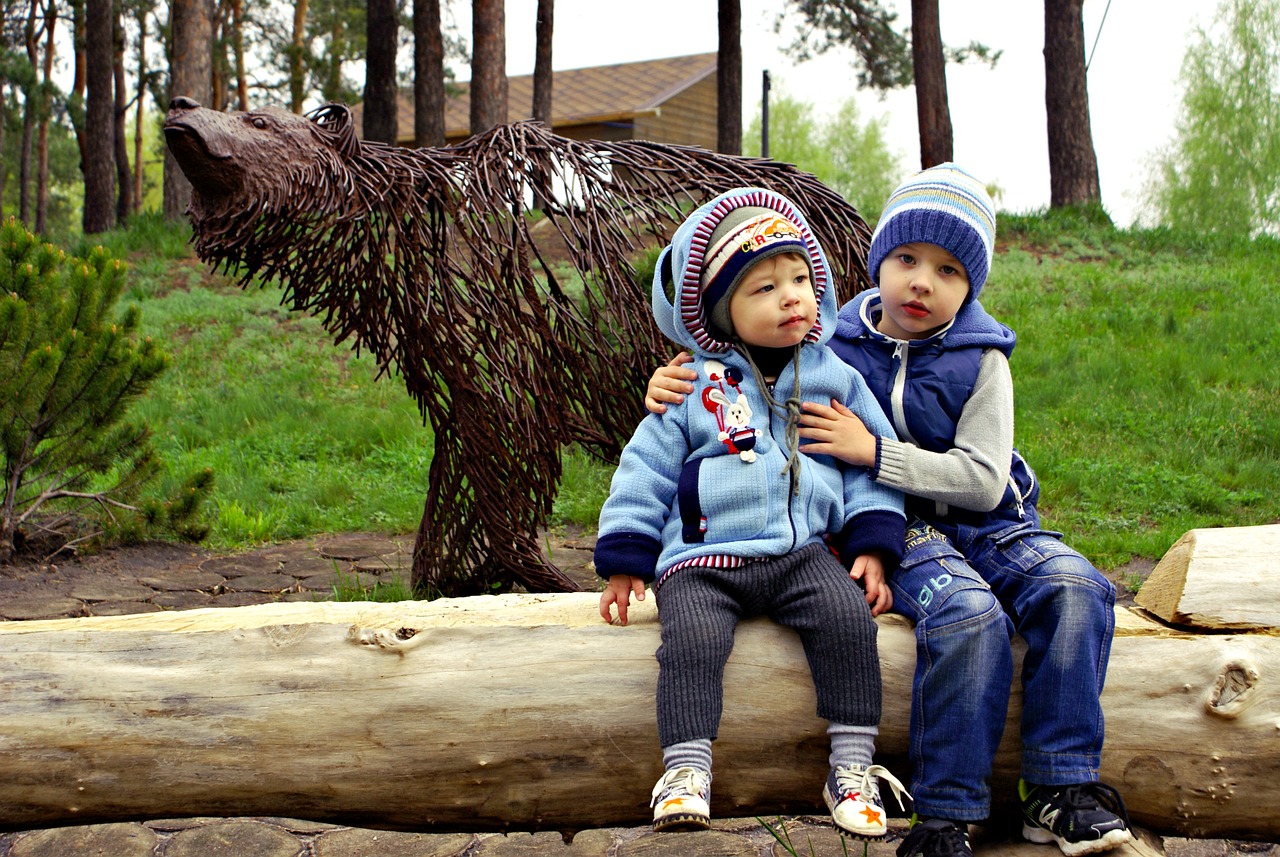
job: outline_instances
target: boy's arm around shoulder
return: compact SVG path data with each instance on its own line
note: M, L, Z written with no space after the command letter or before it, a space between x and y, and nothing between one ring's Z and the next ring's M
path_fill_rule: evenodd
M998 349L990 348L983 352L977 380L958 421L952 448L944 452L927 451L908 443L884 439L879 445L875 475L877 481L900 488L908 493L973 511L988 512L999 506L1008 482L1013 449L1014 411L1013 386L1007 358Z
M602 507L594 556L597 574L606 580L615 575L629 575L650 583L654 579L657 561L662 549L662 531L673 506L681 472L688 454L688 442L685 423L687 408L674 406L664 415L649 414L641 422L623 450L611 483L609 495Z
M841 463L846 519L844 525L835 538L837 549L843 562L849 567L859 555L874 554L880 556L886 575L897 567L903 555L905 546L905 522L903 494L899 489L876 482L867 468ZM851 376L850 388L843 404L863 421L869 431L880 437L897 438L894 430L860 374L849 367Z

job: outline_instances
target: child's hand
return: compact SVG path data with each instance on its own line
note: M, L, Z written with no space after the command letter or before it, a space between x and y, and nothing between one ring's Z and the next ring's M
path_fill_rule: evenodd
M869 432L862 420L840 402L832 398L830 406L809 402L802 403L803 412L800 417L799 437L809 441L800 448L806 453L831 455L851 464L874 468L876 453L876 437Z
M649 412L657 414L665 414L667 409L664 403L681 404L684 399L684 394L692 393L694 388L691 382L697 379L697 374L694 370L679 368L684 364L692 362L694 357L682 351L667 365L658 369L651 378L647 387L644 403Z
M620 574L610 576L606 589L602 592L600 600L600 614L606 622L613 623L611 612L611 606L616 604L619 624L626 626L628 621L627 614L631 594L635 595L637 601L643 601L645 597L645 585L641 578Z
M865 596L873 617L885 612L893 606L893 594L885 579L883 564L879 556L874 554L864 554L856 558L850 571L850 577L856 581L861 580L865 589Z

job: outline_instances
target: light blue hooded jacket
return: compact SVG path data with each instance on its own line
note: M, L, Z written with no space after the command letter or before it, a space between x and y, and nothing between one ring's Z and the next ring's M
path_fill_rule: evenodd
M775 209L799 227L812 264L819 317L799 350L800 398L828 405L834 397L860 416L874 435L896 436L861 376L827 347L837 316L836 296L830 286L828 262L802 214L784 197L763 189L740 188L721 195L699 208L679 227L658 261L652 288L653 312L663 333L694 355L695 389L680 406L668 406L667 414L646 416L623 451L600 517L595 559L597 573L605 578L624 573L650 583L672 568L690 565L733 565L743 559L783 556L825 538L848 566L859 555L879 552L889 573L903 556L905 522L902 493L873 482L865 468L845 465L830 456L800 453L800 472L794 492L787 468L786 415L771 410L745 355L710 334L700 298L703 256L711 233L728 212L745 205ZM792 391L795 366L789 361L775 381L777 391ZM667 287L672 286L677 299L668 298Z

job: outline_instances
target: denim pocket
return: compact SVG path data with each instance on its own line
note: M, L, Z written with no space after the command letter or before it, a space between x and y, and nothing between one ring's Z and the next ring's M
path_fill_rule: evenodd
M1060 532L1052 531L1038 528L1029 523L1015 525L992 534L988 537L997 549L1003 551L1015 542L1029 536L1046 536L1059 541L1064 535Z

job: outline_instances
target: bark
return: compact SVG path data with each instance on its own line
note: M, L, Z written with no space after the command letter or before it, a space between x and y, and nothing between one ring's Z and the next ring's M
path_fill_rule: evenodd
M55 37L57 18L56 0L48 0L45 7L44 30L46 44L43 58L42 79L44 86L39 98L40 110L36 141L36 198L35 233L44 234L47 229L48 173L49 167L48 136L51 108L53 61L56 48Z
M646 823L650 788L662 768L653 713L659 631L653 597L633 606L628 628L601 623L595 593L489 596L394 604L298 603L0 625L0 735L0 795L6 827L18 828L196 815L281 816L416 830L578 829ZM1272 685L1280 665L1280 638L1273 631L1234 635L1181 632L1121 609L1103 701L1108 733L1101 777L1121 789L1134 822L1170 834L1274 840L1280 833L1279 743L1274 740L1280 700ZM815 785L825 776L828 745L802 648L795 634L760 618L741 624L725 677L725 714L717 744L713 812L721 818L817 811ZM915 639L905 618L878 619L886 702L876 756L904 779ZM992 781L1000 813L1008 812L1018 776L1020 696L1016 687Z
M33 75L23 86L24 96L23 128L20 144L19 169L19 217L25 223L32 224L31 178L33 147L38 118L38 100L34 83L34 71L38 66L38 35L36 27L37 0L31 0L24 30L24 40L28 59Z
M237 109L241 111L248 111L248 90L243 31L243 0L231 0L232 34L232 45L234 56L234 63Z
M953 160L953 133L950 115L945 70L945 59L941 37L938 0L912 0L912 46L913 70L916 94L922 169Z
M86 31L99 36L87 40L85 133L86 157L83 166L85 185L83 228L86 235L110 230L115 224L115 159L114 155L115 127L113 52L113 40L107 36L112 32L113 0L86 0Z
M135 212L140 211L142 206L144 189L143 178L144 174L143 153L145 109L144 111L146 89L145 84L147 70L146 63L146 11L140 9L138 19L139 28L138 51L137 89L135 107L134 162L134 171L133 182L134 186L133 203Z
M396 69L396 50L398 26L396 0L370 0L367 4L367 30L366 81L364 94L363 139L395 145L398 134Z
M170 98L185 96L206 104L212 102L212 17L208 0L173 0L170 8L172 37ZM166 152L164 171L164 214L167 219L176 219L183 216L191 197L191 186L170 152Z
M741 9L740 0L719 0L718 9L717 108L717 148L720 153L738 155L742 150L742 62L741 39Z
M415 125L414 130L415 145L420 148L444 146L446 142L444 68L444 49L441 22L440 0L414 0L415 79L414 84Z
M1054 208L1099 203L1101 199L1097 161L1091 133L1086 74L1082 10L1083 0L1045 0L1045 56L1046 101L1051 192L1050 205Z
M508 104L508 91L505 67L505 13L503 0L473 0L473 39L472 72L470 88L470 128L472 135L477 135L507 122Z
M124 66L125 40L121 7L118 1L114 6L112 18L113 38L114 121L113 132L113 146L117 185L116 222L123 226L134 207L133 198L133 183L129 164L126 127L128 106L127 89Z
M535 64L533 76L532 119L545 123L549 128L553 127L552 112L553 61L552 56L554 21L554 0L538 0L537 10Z
M292 34L289 57L290 110L295 113L302 113L303 103L305 95L305 71L303 61L305 46L305 26L308 9L308 0L295 0Z

